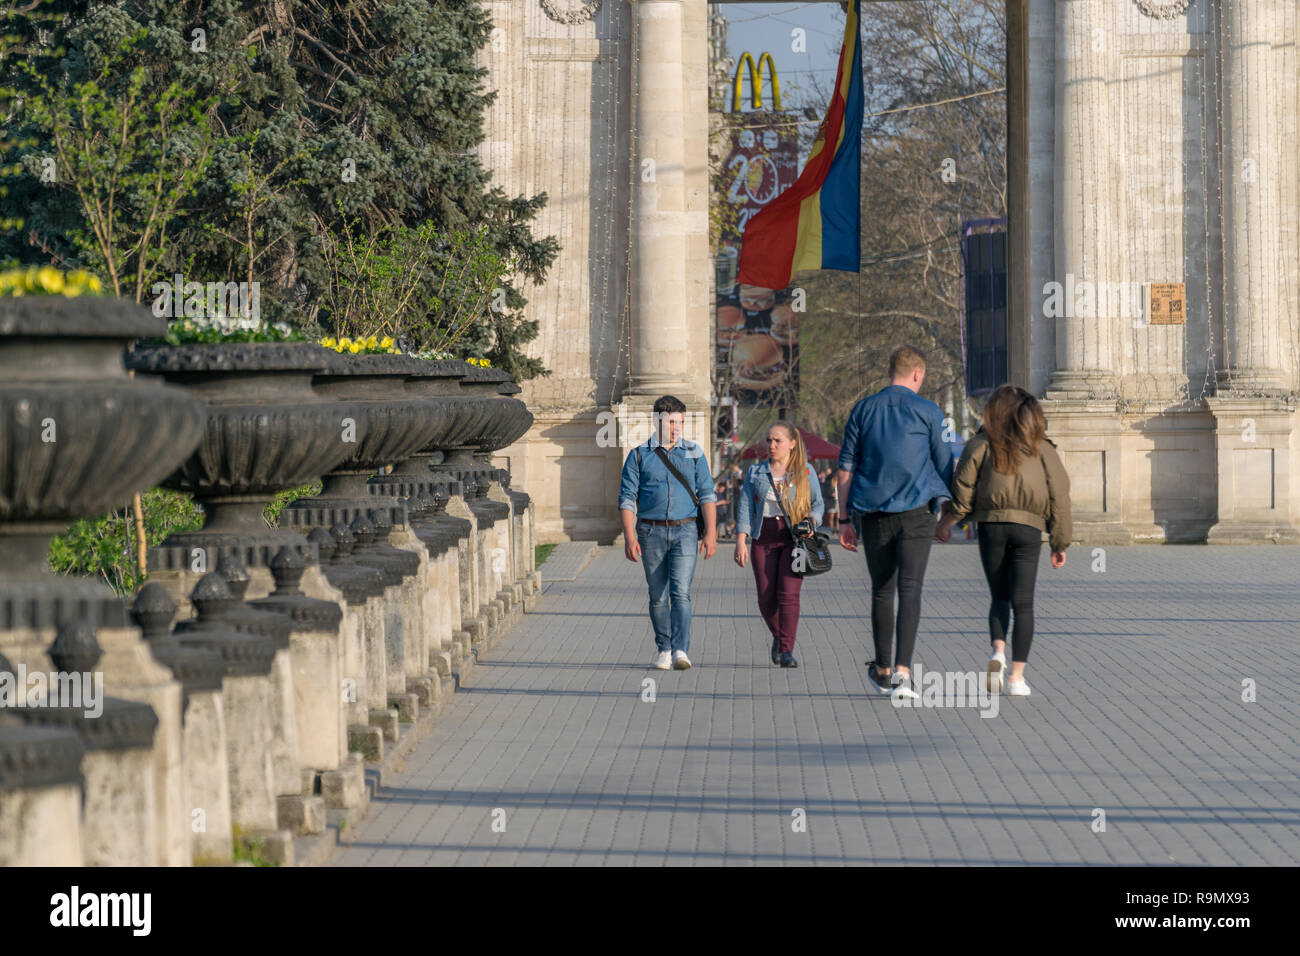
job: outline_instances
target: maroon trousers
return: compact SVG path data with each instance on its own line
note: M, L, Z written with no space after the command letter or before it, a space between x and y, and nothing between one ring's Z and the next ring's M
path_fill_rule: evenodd
M759 534L751 540L751 561L756 584L760 612L773 637L778 640L781 652L793 652L799 616L801 579L790 572L792 550L794 545L784 519L778 516L763 518Z

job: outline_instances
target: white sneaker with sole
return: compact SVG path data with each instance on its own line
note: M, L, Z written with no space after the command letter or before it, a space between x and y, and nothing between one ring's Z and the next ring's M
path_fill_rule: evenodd
M909 676L903 676L896 673L892 676L894 681L891 697L896 700L915 700L919 696L912 687L912 683Z
M1006 670L1006 660L1004 652L997 652L992 655L989 661L987 669L986 686L989 693L999 694L1003 692L1003 687Z
M1023 696L1027 697L1031 695L1031 689L1025 680L1022 678L1018 680L1009 678L1006 682L1006 693L1010 696Z
M655 669L664 670L668 670L672 669L672 658L669 651L659 651L656 656L652 665Z
M692 665L690 660L684 651L673 651L673 669L682 670L690 669Z

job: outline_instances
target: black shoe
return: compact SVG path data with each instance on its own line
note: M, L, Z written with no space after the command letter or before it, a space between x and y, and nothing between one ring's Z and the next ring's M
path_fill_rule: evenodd
M797 668L799 665L797 661L790 652L781 652L779 663L782 668Z
M875 660L868 662L868 678L880 694L891 694L893 689L892 683L893 675L882 675L878 669Z
M779 640L780 639L774 638L771 647L771 660L774 665L777 665L781 663L781 656Z

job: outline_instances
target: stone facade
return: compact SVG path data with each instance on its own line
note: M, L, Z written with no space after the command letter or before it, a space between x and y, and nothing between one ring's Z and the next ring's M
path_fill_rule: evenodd
M1008 0L1010 74L1021 73L1023 93L1012 93L1010 212L1012 224L1011 376L1047 400L1050 428L1071 473L1079 541L1300 541L1300 437L1296 436L1297 318L1300 313L1300 169L1287 159L1297 152L1297 5L1281 0ZM497 459L522 477L537 499L539 539L612 539L617 532L616 493L621 462L637 437L621 426L616 441L600 441L601 413L644 410L662 392L678 394L694 412L708 413L711 266L707 248L707 4L702 0L488 0L498 31L482 59L500 96L490 115L483 158L507 193L549 193L538 232L557 235L564 248L546 283L530 292L530 313L543 327L535 349L553 375L526 383L523 396L537 418L532 429ZM1050 283L1146 289L1152 282L1185 284L1186 324L1150 325L1139 296L1135 312L1107 299L1059 318L1044 307ZM1017 227L1025 231L1023 255L1015 255Z
M1297 169L1285 159L1296 151L1296 6L1283 0L1163 0L1028 0L1030 308L1016 317L1027 324L1031 352L1027 386L1047 398L1050 427L1072 476L1078 540L1098 543L1138 541L1298 541L1300 489L1291 489L1298 461L1295 400L1297 386ZM1068 279L1124 287L1171 282L1186 284L1186 325L1152 325L1108 303L1090 314L1048 319L1035 292Z

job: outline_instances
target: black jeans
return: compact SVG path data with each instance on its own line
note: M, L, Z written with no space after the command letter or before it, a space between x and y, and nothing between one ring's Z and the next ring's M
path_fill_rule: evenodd
M919 623L923 581L937 520L927 507L900 513L867 513L860 516L861 540L872 585L872 627L877 667L889 667L894 641L894 591L898 591L899 603L897 618L897 650L893 666L910 667Z
M979 523L978 541L981 560L992 597L988 619L992 641L1005 640L1014 609L1014 629L1012 633L1012 662L1026 662L1032 641L1034 624L1033 603L1036 578L1041 550L1041 531L1028 525L1007 522L1003 523Z

